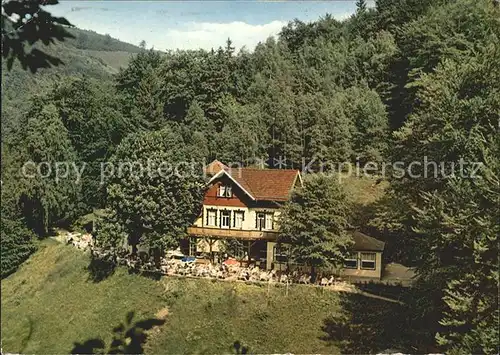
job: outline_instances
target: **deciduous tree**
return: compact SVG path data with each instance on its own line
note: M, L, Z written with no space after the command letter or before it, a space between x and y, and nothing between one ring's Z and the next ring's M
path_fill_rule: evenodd
M107 173L110 177L107 183L108 201L108 207L116 213L117 220L124 228L128 236L128 241L134 252L139 243L155 250L161 250L167 247L176 246L180 239L185 236L186 228L192 224L198 215L202 196L202 166L200 157L193 154L193 150L185 144L180 133L175 132L170 128L165 128L159 131L139 133L128 136L119 146L110 163L113 167L113 174Z

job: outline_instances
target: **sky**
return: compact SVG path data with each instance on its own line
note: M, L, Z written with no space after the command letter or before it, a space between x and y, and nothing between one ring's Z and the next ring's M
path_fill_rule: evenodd
M144 1L90 0L82 1L60 0L59 4L47 8L53 15L64 17L78 28L87 29L103 34L108 34L123 41L138 45L142 40L146 41L148 48L153 47L158 50L193 49L201 48L206 49L217 48L224 45L228 37L232 40L234 46L238 49L244 46L251 51L259 41L264 41L267 37L276 35L287 22L296 18L305 22L314 21L328 13L340 20L348 17L355 12L355 1L276 1L270 2L248 1L158 1Z

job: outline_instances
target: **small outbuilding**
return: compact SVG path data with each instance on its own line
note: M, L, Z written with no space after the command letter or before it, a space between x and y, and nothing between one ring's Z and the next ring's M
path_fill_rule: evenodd
M375 278L380 280L382 276L383 265L382 262L382 254L384 250L385 243L379 240L357 231L353 231L352 234L354 244L350 253L345 259L342 271L342 276L348 276L364 278Z

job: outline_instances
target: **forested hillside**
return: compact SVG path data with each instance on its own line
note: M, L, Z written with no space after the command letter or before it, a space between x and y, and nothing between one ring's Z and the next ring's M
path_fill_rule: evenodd
M21 117L26 114L31 96L44 94L50 90L54 84L69 76L87 77L110 82L113 74L117 73L120 67L125 67L133 54L139 52L141 48L112 38L108 35L104 36L93 32L72 28L68 30L74 37L50 46L44 46L44 50L49 54L56 56L62 60L65 65L49 68L44 68L33 74L24 70L18 62L15 63L12 70L7 70L6 61L2 61L2 139L10 134L12 125L18 124Z
M351 212L364 218L350 218L351 224L385 240L392 259L416 266L419 278L412 310L416 319L429 326L417 332L443 350L459 353L498 353L498 273L499 197L500 41L500 10L495 0L377 0L373 9L360 0L356 14L341 23L328 15L308 24L295 20L283 28L278 38L266 38L252 51L235 51L230 40L213 51L196 50L161 53L151 50L139 50L127 66L114 75L114 70L99 59L92 58L78 46L100 51L104 42L78 38L60 46L72 49L53 53L60 56L66 65L51 70L33 85L29 75L15 68L4 75L2 84L11 86L3 95L2 114L2 168L2 244L7 239L9 248L2 248L2 276L12 271L32 252L31 231L42 238L55 226L68 225L95 209L107 208L108 213L99 237L105 246L118 248L125 236L133 246L141 243L154 250L178 245L200 202L202 178L161 180L157 175L139 179L130 168L119 177L101 169L121 161L159 164L163 159L173 163L218 159L227 163L236 162L249 166L267 162L271 168L283 167L332 172L348 163L373 164L391 163L385 172L376 167L370 172L391 182L386 194L368 209ZM45 163L37 175L33 167L45 162L75 162L62 181ZM397 176L394 162L419 162L412 175ZM424 160L435 162L435 174L424 175ZM33 161L32 170L21 174L25 161ZM16 86L36 96L18 96ZM76 167L87 166L80 179ZM118 43L114 49L132 49ZM86 77L69 77L78 72Z

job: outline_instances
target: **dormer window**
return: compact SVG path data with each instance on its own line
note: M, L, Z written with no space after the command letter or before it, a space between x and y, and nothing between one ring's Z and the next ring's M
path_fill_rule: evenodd
M227 185L220 185L218 191L218 197L224 197L228 198L232 197L232 191L231 186Z

